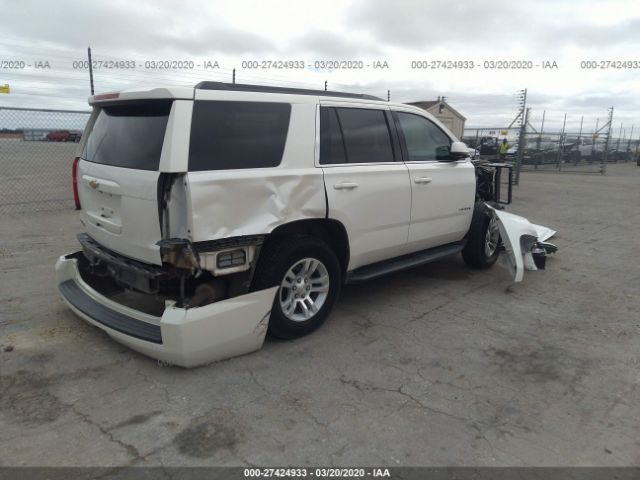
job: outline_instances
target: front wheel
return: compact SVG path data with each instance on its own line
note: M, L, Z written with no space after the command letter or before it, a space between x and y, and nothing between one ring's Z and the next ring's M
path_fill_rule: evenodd
M499 253L499 247L501 242L500 233L496 217L484 203L478 202L475 207L470 227L467 238L467 242L462 252L463 259L468 266L478 269L485 269L490 267L497 261Z
M307 235L297 235L277 240L271 241L262 250L253 280L252 290L259 290L275 286L279 286L273 304L269 324L269 332L278 338L291 339L305 335L315 330L326 320L338 297L342 282L340 265L333 251L323 242L315 237Z

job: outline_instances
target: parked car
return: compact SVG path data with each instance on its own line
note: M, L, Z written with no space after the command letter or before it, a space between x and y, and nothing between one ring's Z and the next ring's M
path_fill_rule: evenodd
M480 155L486 156L493 155L498 155L499 142L498 137L492 136L484 136L479 141L479 146L475 147L479 150Z
M76 132L72 132L67 130L57 130L48 133L45 137L47 141L66 142L79 142L81 138L81 134Z
M599 160L602 158L605 148L606 140L595 138L584 137L575 141L576 145L575 147L579 153L579 158L590 158L593 160ZM610 142L608 149L608 154L609 158L615 155L617 146L615 142Z
M491 166L473 167L467 147L433 116L418 107L382 101L376 97L335 92L204 82L193 88L164 88L92 96L93 109L73 166L74 194L85 232L78 236L82 250L59 258L56 267L59 290L70 307L80 316L124 344L155 358L183 366L192 366L260 349L267 329L276 337L293 338L312 332L326 320L344 284L362 282L459 253L471 268L490 268L498 258L502 238L509 246L516 282L522 278L523 261L520 253L531 254L536 246L536 230L524 219L494 210Z

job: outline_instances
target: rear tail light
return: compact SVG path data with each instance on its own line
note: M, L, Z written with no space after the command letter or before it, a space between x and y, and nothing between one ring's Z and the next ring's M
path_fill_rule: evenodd
M73 161L72 170L72 175L73 193L75 206L76 210L80 210L81 207L78 190L78 165L80 160L77 156Z

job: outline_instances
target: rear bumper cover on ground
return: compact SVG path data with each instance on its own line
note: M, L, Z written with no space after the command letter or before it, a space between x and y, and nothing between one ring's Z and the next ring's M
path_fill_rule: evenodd
M56 266L57 284L64 300L75 313L89 323L103 330L117 341L143 354L168 363L184 367L191 367L229 358L259 350L262 346L268 325L269 316L277 287L255 292L196 308L177 308L173 302L168 302L161 317L150 315L113 301L89 286L82 278L78 269L78 261L70 255L59 257Z

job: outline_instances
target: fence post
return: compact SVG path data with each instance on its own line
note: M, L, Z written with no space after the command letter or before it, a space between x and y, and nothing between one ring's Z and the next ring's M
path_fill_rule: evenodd
M602 156L602 160L600 172L604 176L606 173L606 166L608 159L609 147L610 141L610 137L612 126L613 115L614 111L613 105L609 110L607 129L607 132L605 142L604 151Z
M567 114L565 113L564 117L562 130L560 136L558 140L557 163L557 169L562 172L562 160L564 145L564 141L566 122L566 118Z
M614 162L617 163L618 155L619 157L620 138L622 134L623 128L623 124L621 121L620 126L620 131L617 139L616 148L616 152L614 158Z
M515 173L515 179L514 184L519 185L520 172L523 158L524 156L524 150L526 142L526 131L530 110L530 108L526 108L523 114L523 119L520 128L518 143L518 149L516 158ZM526 89L525 91L525 99L526 97Z

